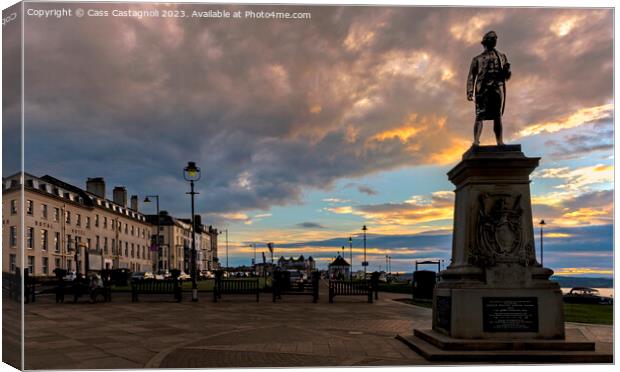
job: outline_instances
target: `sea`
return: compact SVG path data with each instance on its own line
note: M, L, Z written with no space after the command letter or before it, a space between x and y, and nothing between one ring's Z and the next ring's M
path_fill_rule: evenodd
M593 288L599 291L599 295L605 297L613 297L614 289L615 288ZM561 289L564 294L568 293L571 289L572 288L561 288Z

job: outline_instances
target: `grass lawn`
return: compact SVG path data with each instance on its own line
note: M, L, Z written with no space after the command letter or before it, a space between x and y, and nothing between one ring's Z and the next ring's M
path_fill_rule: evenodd
M564 304L564 316L566 322L570 322L596 324L611 325L613 324L613 305L580 304ZM403 298L401 299L396 299L396 301L427 308L432 308L432 301L414 300L410 298Z
M613 325L613 305L582 304L568 304L564 303L564 311L565 321L570 322Z

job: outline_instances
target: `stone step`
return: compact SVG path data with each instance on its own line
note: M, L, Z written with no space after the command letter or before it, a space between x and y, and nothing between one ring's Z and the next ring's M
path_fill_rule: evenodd
M524 363L613 363L613 352L583 351L539 350L443 350L419 337L414 335L399 335L395 337L423 357L432 362L456 362L479 363L497 362Z
M435 346L443 350L471 350L476 351L489 350L503 350L507 351L512 350L518 351L523 350L590 351L595 351L595 343L588 341L579 329L573 329L567 330L566 340L535 340L537 339L517 341L506 339L476 339L472 340L456 339L435 331L428 329L414 329L414 335Z

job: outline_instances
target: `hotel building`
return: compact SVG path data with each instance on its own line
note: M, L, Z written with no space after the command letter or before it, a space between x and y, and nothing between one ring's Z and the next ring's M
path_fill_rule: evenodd
M138 212L138 196L132 196L131 205L127 207L127 190L123 187L114 187L112 200L106 198L106 188L103 178L89 178L86 183L86 191L50 176L37 177L26 173L18 173L3 179L3 272L12 272L21 265L19 249L20 243L19 237L22 233L21 219L24 218L24 263L30 274L37 276L52 276L54 269L58 268L85 273L87 266L89 270L124 268L134 271L152 271L153 263L149 249L152 227L144 215ZM21 192L22 184L24 192L22 203Z

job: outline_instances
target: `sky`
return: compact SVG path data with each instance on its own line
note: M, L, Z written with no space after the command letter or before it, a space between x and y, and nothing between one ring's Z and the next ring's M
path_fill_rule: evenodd
M613 13L606 9L381 7L351 6L269 6L85 4L84 10L140 9L179 10L281 10L311 13L311 19L283 20L252 19L91 17L40 18L28 15L25 20L25 171L40 176L48 174L83 188L87 177L105 177L109 195L116 184L126 186L131 195L159 194L161 208L178 217L188 217L190 205L181 169L191 160L201 168L196 207L204 223L227 230L230 265L250 264L256 243L259 261L268 241L274 243L276 256L310 255L324 268L345 245L345 257L349 260L349 240L352 236L354 270L358 270L363 257L362 226L367 226L367 251L370 270L385 269L385 255L391 256L391 271L412 272L414 260L440 259L449 264L455 190L446 175L472 143L474 107L466 98L466 80L471 59L482 51L481 38L490 29L499 34L497 49L506 54L512 68L503 120L505 142L521 145L525 156L542 158L531 178L532 201L537 253L540 257L538 220L545 219L544 263L560 275L612 276L613 270ZM485 124L482 144L494 144L492 124ZM4 117L18 119L18 102L9 102ZM225 237L221 236L219 257L225 262ZM143 213L155 213L153 205L140 205ZM30 4L35 9L51 9L51 4ZM3 144L5 154L16 149ZM5 118L5 132L12 130ZM4 162L5 174L12 168Z

